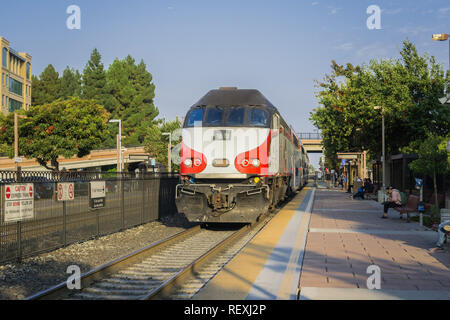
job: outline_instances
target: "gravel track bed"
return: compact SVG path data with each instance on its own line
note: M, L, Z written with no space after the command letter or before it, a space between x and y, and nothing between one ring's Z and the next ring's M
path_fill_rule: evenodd
M71 265L78 265L83 273L121 257L136 250L180 232L194 225L176 215L174 218L153 222L96 239L74 244L48 253L25 259L20 263L8 263L0 264L0 300L9 300L23 299L35 293L67 280L70 275L66 273L67 267Z

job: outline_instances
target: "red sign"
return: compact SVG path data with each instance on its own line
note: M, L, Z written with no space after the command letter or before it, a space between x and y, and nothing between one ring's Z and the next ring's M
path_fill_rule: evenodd
M68 191L69 195L68 194L69 198L69 199L73 199L74 197L74 186L75 185L71 184L70 183Z
M31 199L33 196L33 186L29 186L29 195Z
M58 195L58 200L61 200L63 196L63 186L62 184L58 184L58 191L57 189Z
M10 199L11 193L10 187L6 187L6 199Z

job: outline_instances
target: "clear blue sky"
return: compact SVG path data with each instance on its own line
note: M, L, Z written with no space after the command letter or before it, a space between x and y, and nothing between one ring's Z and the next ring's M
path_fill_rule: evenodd
M242 1L189 0L158 1L142 0L118 1L113 0L77 1L54 0L38 1L24 0L17 2L3 0L1 6L4 13L0 22L0 35L8 39L14 49L31 53L33 74L39 75L50 62L60 73L67 65L82 71L94 47L100 51L104 63L107 67L116 57L123 58L129 54L137 60L143 59L152 75L156 86L155 104L160 109L160 116L170 119L184 115L185 110L209 90L221 86L233 86L259 89L281 112L290 124L299 132L311 132L314 128L308 119L310 112L318 105L315 96L314 80L319 80L330 71L330 62L333 58L339 63L359 64L374 59L396 57L406 36L417 45L419 52L433 55L448 68L448 43L431 41L432 33L450 33L450 2L446 0L400 1L362 0L259 1L251 0ZM81 7L81 30L66 29L67 8L71 3ZM365 12L369 5L378 5L381 9L381 30L369 30L365 24L369 15Z

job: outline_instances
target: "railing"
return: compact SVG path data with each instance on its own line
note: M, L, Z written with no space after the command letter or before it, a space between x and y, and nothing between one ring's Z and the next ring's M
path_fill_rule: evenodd
M321 134L319 133L298 133L299 138L302 140L321 140L322 138Z
M98 237L170 216L177 213L174 198L175 187L178 182L178 175L174 173L144 173L88 172L37 172L23 171L18 173L13 171L0 171L0 262L15 260L52 250L74 243ZM6 189L10 189L17 183L33 183L34 197L32 218L15 221L5 220L7 198ZM89 181L105 181L106 191L104 208L90 209L89 187ZM74 200L62 202L57 200L57 183L62 181L74 183Z

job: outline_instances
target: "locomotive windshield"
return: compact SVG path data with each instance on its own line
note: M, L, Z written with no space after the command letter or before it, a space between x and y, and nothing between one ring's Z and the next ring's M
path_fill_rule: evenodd
M216 126L234 126L257 127L268 127L270 122L269 121L270 115L269 111L261 107L249 107L239 106L233 107L211 106L209 107L198 107L193 109L189 112L185 123L185 127L191 127L195 125L195 123L201 121L203 126L207 126L211 127Z

